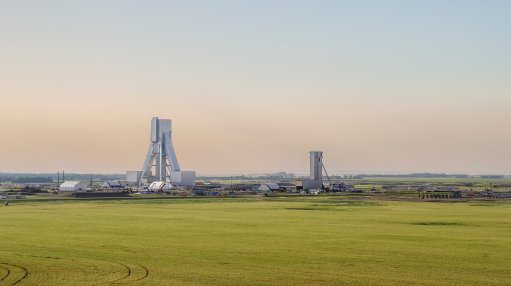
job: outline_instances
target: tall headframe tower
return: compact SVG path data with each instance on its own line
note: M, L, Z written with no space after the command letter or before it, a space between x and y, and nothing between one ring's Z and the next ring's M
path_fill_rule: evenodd
M144 182L149 183L154 181L171 182L177 185L195 185L195 171L190 171L182 172L179 165L172 142L171 119L160 119L157 117L153 117L151 121L151 140L142 171L138 184L140 187Z

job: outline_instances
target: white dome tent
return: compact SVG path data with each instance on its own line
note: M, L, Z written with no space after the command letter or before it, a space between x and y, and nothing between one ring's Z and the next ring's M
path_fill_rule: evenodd
M152 183L151 183L148 188L149 191L156 192L164 192L169 191L174 187L168 182L157 181Z
M264 183L259 186L258 191L263 192L278 191L280 190L280 186L276 183Z
M87 185L85 182L81 181L66 181L62 183L59 188L59 191L64 192L85 192L87 189Z

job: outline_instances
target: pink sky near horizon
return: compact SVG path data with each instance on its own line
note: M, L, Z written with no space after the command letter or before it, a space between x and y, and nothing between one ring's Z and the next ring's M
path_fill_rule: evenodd
M35 99L39 104L11 101L9 110L3 110L0 116L3 138L0 153L2 160L1 171L36 171L43 172L63 169L78 172L118 172L140 169L149 141L150 120L152 116L173 119L174 146L183 169L194 169L203 174L224 174L261 173L280 170L298 172L307 170L308 151L317 149L325 151L325 162L332 173L373 172L436 172L507 173L511 157L506 151L511 140L506 130L508 113L505 105L491 105L487 102L450 104L442 105L438 102L422 103L368 103L346 101L341 104L328 104L337 100L328 98L320 99L314 98L285 102L270 99L250 102L246 104L220 104L219 99L183 102L178 107L170 97L157 106L146 107L136 97L130 101L84 102L78 105L69 100L57 104Z

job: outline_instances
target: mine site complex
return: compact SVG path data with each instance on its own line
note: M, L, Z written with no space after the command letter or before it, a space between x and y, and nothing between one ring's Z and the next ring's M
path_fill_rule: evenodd
M310 176L300 176L284 172L251 176L246 175L224 176L197 176L196 171L185 171L181 169L172 141L172 120L155 117L151 119L149 145L146 157L140 170L129 170L124 174L66 174L64 170L53 174L32 174L26 177L10 177L6 174L1 185L0 193L3 200L17 200L31 198L94 198L123 197L127 198L167 196L239 196L262 195L266 196L281 195L318 195L323 193L334 194L363 194L373 197L383 196L404 199L441 200L485 198L494 199L511 198L511 182L508 183L505 176L497 175L482 175L478 176L435 174L377 175L349 175L329 174L323 160L323 151L309 151ZM442 180L434 182L433 178L439 178ZM308 163L304 159L304 165Z
M26 0L0 3L0 286L110 285L185 286L511 286L511 95L511 1L413 1L405 0L225 1L83 1Z

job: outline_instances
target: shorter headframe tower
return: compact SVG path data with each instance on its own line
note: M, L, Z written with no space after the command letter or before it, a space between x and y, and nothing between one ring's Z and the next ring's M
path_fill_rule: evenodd
M323 178L323 169L328 178L328 175L324 167L323 162L323 151L310 151L310 177L306 179L302 179L296 180L298 186L305 190L320 190L324 189Z
M323 168L323 152L321 151L310 151L310 180L314 181L317 189L318 187L320 190L323 186L323 178L322 174Z

